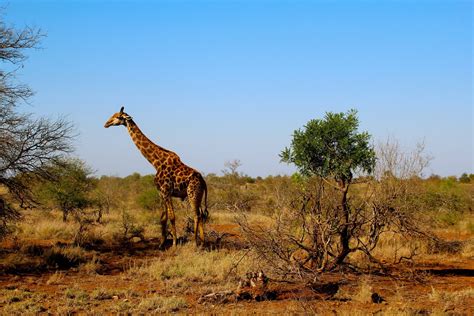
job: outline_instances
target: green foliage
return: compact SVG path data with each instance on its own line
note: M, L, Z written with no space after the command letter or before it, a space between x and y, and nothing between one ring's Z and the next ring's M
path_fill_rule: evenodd
M63 211L65 218L70 211L84 209L91 204L90 194L97 182L91 176L92 172L80 159L70 159L61 161L49 167L48 172L54 176L54 180L40 183L37 193L40 199L44 204L53 208L57 208Z
M427 180L425 184L425 192L421 197L420 201L425 209L434 211L445 210L455 212L461 212L473 207L472 206L472 199L470 195L460 183L456 181L456 179L452 177L436 180Z
M375 152L372 145L369 143L371 136L366 132L358 133L359 123L356 110L351 110L346 113L334 113L328 112L323 119L314 119L309 121L303 129L295 130L291 146L284 149L280 155L281 161L295 164L304 176L316 175L327 178L329 177L346 182L351 180L354 172L360 170L370 173L373 171L375 164Z
M237 170L242 165L239 159L224 163L225 168L222 170L223 176L218 176L212 173L207 175L206 180L209 192L209 204L213 208L225 209L231 211L250 211L256 204L257 197L252 188L256 187L257 180Z
M8 234L12 232L12 228L9 224L17 220L21 217L19 212L14 209L0 194L0 240Z
M137 202L140 207L147 210L156 210L162 207L162 200L159 192L156 187L154 183L154 178L152 175L142 176L139 180L141 189L141 190L138 194L137 198Z
M124 178L125 181L129 181L132 182L137 181L141 179L141 175L139 173L135 172L134 173Z
M471 182L471 178L467 173L463 173L459 179L459 182L464 183L469 183Z
M305 181L305 179L300 173L296 172L292 174L291 177L292 182L297 185L300 186L304 185Z
M161 198L157 189L155 188L150 188L141 192L137 197L137 202L140 207L147 210L156 210L161 204Z
M437 214L437 218L436 219L444 226L453 226L457 224L462 220L463 216L463 214L459 212L453 211L442 211Z

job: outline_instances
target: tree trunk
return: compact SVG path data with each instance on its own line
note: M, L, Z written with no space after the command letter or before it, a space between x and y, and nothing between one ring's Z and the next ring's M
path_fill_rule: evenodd
M350 209L348 204L347 197L349 186L342 182L340 184L342 194L340 207L342 212L342 220L341 225L342 227L340 233L340 244L342 248L340 252L336 258L333 265L331 269L335 268L338 265L342 264L347 256L351 251L349 246L350 240L349 224L350 216Z

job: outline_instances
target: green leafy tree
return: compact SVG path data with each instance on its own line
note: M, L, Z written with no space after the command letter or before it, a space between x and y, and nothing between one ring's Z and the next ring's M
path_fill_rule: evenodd
M352 180L354 172L361 170L371 174L375 165L375 160L376 154L370 142L371 135L366 132L358 132L359 122L356 110L351 110L346 113L334 113L328 112L323 119L314 119L308 122L303 129L299 129L294 132L291 146L284 149L280 155L282 162L292 163L296 165L301 173L306 176L315 175L328 179L332 178L342 185L349 184Z
M313 119L306 124L303 129L295 130L291 146L284 149L280 156L282 162L295 164L303 176L317 176L340 192L339 204L335 211L341 219L339 234L340 238L341 250L335 261L336 264L340 264L350 252L351 211L347 196L355 173L360 172L373 173L376 160L376 153L370 142L371 137L368 132L358 132L359 122L356 110L350 110L346 113L326 113L324 119Z
M139 178L140 190L137 197L137 202L140 207L144 209L154 211L164 207L159 191L158 191L154 182L154 175L147 175Z
M49 172L55 175L55 179L41 184L38 194L43 203L52 207L60 209L63 213L63 221L67 221L67 216L72 212L82 210L92 205L93 201L91 197L91 193L95 186L97 181L92 178L92 172L90 168L85 165L85 163L78 159L72 159L68 160L64 160L49 167Z
M464 183L470 183L471 181L471 179L467 173L463 173L459 179L459 182Z

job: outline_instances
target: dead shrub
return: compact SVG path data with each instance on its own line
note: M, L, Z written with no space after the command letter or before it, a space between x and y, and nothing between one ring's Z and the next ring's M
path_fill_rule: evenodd
M95 212L90 212L84 210L82 211L74 213L74 219L78 226L73 238L73 244L81 247L87 249L92 249L97 247L105 243L104 236L100 234L100 230L95 228L99 226L95 218Z
M144 233L144 226L138 225L135 218L128 212L124 210L121 214L121 219L120 223L121 229L121 234L118 236L116 236L120 241L125 243L130 242L130 240L134 238L139 238L141 241L145 240Z
M380 150L377 170L372 177L361 177L353 181L350 191L348 183L342 188L337 181L317 176L309 178L295 178L298 190L284 207L275 211L270 225L264 226L249 223L247 214L241 211L238 222L246 241L256 252L259 259L272 268L273 272L283 277L312 278L320 272L342 268L361 269L354 260L345 260L358 253L362 254L368 259L369 263L377 268L384 270L384 264L376 255L376 250L383 235L390 234L401 236L406 240L429 237L418 224L420 219L418 192L419 194L422 180L418 177L426 165L427 159L423 154L423 146L418 147L413 153L401 153L398 145L385 144ZM417 253L418 248L415 243L407 252L400 252L394 247L393 263L399 263L405 260L411 260Z

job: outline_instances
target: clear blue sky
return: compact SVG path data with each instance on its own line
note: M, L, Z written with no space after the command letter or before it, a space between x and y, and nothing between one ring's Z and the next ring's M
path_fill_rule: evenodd
M279 162L278 153L291 142L291 133L312 118L320 118L328 111L340 112L353 108L358 109L362 129L371 132L376 143L392 136L409 149L418 141L425 139L428 153L435 157L426 174L459 175L463 172L474 172L473 160L472 1L272 1L268 0L226 1L16 1L12 0L6 6L5 19L17 26L31 25L42 28L48 35L42 42L43 49L32 52L18 78L36 91L30 111L52 117L65 113L75 124L80 134L77 143L77 154L101 174L122 176L137 171L143 174L153 173L153 169L134 146L124 127L103 129L105 120L123 105L145 133L157 143L178 153L184 162L206 173L220 172L227 160L241 159L241 171L254 176L293 172L293 168Z

